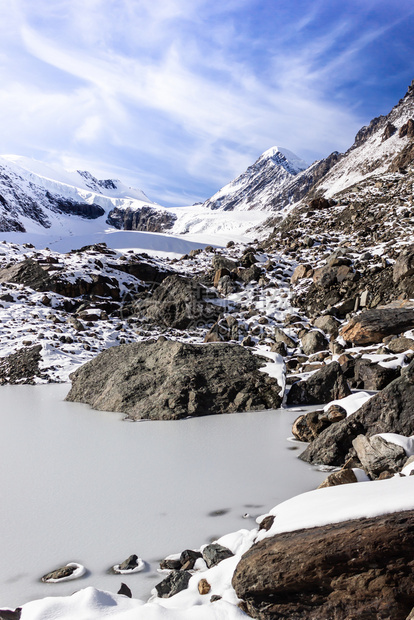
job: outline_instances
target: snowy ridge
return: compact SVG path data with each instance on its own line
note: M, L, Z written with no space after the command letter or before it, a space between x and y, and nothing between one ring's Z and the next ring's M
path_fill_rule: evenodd
M374 119L368 127L363 127L358 134L354 145L346 152L344 156L325 176L316 189L321 190L326 197L331 197L341 191L374 175L382 174L388 171L394 160L412 140L408 135L400 136L400 130L408 121L414 117L414 100L412 87L410 87L406 95L391 111L387 116ZM391 136L387 138L384 134L388 125L393 127ZM365 140L363 134L368 135Z

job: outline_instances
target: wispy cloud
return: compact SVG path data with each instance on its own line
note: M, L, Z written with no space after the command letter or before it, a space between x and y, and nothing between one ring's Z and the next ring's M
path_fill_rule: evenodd
M353 11L336 14L325 0L310 3L296 0L289 12L282 3L258 0L224 0L219 3L203 0L82 0L36 0L14 0L3 21L5 34L0 60L12 53L0 69L0 80L8 86L0 91L0 107L5 127L0 143L2 150L69 161L95 162L95 168L106 172L112 167L138 182L153 198L207 197L249 165L261 152L278 143L309 159L347 148L365 118L359 108L344 96L344 83L360 76L363 52L396 26L398 20L368 20L371 5L357 11L357 3L349 1Z

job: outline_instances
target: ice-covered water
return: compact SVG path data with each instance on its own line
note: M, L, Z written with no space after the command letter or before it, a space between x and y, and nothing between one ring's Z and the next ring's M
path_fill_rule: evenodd
M254 527L253 518L289 497L316 487L325 476L297 459L297 445L287 441L292 422L299 413L282 410L217 416L168 422L122 422L120 415L93 411L86 406L62 401L68 390L68 385L44 385L40 386L0 386L0 429L2 440L0 456L0 606L17 606L35 598L72 593L79 588L90 585L116 592L125 580L135 597L146 598L152 588L161 578L156 571L158 561L167 555L188 548L197 548L211 539L235 530ZM70 561L80 562L89 569L86 577L75 582L44 584L38 581L43 574ZM134 552L149 564L144 572L126 577L106 574L106 570Z

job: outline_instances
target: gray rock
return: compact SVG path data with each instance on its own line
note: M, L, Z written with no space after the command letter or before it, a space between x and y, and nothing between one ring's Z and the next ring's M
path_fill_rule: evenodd
M217 343L198 345L160 339L156 341L146 341L107 349L71 375L72 387L65 400L88 403L97 410L123 412L133 419L177 419L193 416L275 408L281 405L280 388L277 381L259 370L267 362L238 344Z
M354 368L354 381L353 385L359 389L372 390L376 391L384 388L394 380L399 377L400 373L399 368L388 368L384 367L379 364L370 362L369 360L361 359L357 359Z
M302 344L302 349L305 355L311 355L319 351L327 350L329 344L327 339L325 337L320 331L312 330L303 336L301 340Z
M40 581L47 582L53 579L53 580L57 580L69 577L73 574L76 569L76 566L64 566L44 575Z
M331 315L324 315L317 318L313 321L313 325L317 328L330 335L334 337L338 335L339 328L341 323Z
M346 484L354 483L358 482L356 475L352 469L342 469L336 472L333 472L320 484L318 488L322 488L341 485Z
M287 347L291 348L295 348L296 344L295 340L286 334L281 328L275 326L274 331L274 339L276 343L281 342L283 342L286 346Z
M138 565L137 561L139 557L135 554L133 554L130 556L124 561L119 565L119 569L122 570L131 570L137 567Z
M414 245L410 245L401 252L393 266L393 279L395 283L399 283L403 279L410 277L414 274Z
M24 347L5 357L0 358L0 384L19 384L23 383L30 384L34 383L36 378L41 377L43 373L39 365L42 359L41 356L42 345L38 345L30 347Z
M355 453L351 442L359 435L371 436L378 433L391 432L409 436L414 435L414 361L404 371L400 378L394 381L364 404L357 412L327 429L309 445L299 458L310 463L341 466Z
M365 435L358 435L352 442L358 458L364 469L372 478L376 478L384 471L395 473L401 470L406 460L406 454L404 448L395 444L388 442L381 437L377 436L370 438L365 437Z
M222 561L231 557L234 555L231 550L217 543L207 545L203 550L202 555L206 563L208 568L215 566Z
M391 352L396 354L404 352L411 349L414 350L414 340L403 336L392 339L388 342L387 347Z
M222 254L215 254L212 260L212 268L216 271L220 269L226 269L230 272L237 268L237 262L221 255Z
M169 598L173 596L179 592L188 588L188 584L190 579L192 575L187 571L178 570L173 570L164 580L155 586L157 593L158 597L163 598Z
M213 289L209 289L202 284L189 278L173 275L166 278L155 290L152 296L146 296L135 308L136 313L151 320L159 325L183 330L192 327L203 326L207 323L215 322L224 309L211 302L217 298L217 294Z
M332 362L314 373L307 381L300 381L292 385L287 397L287 405L306 405L325 404L333 400L337 400L345 397L351 394L351 392L338 362Z
M186 549L181 553L180 558L181 570L193 570L194 566L197 559L202 558L201 552L192 550L190 549Z

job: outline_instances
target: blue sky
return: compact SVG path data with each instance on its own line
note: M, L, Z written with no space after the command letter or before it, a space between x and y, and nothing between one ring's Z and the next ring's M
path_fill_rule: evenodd
M275 145L286 147L310 163L336 150L347 150L359 128L380 114L386 114L404 94L414 75L414 4L409 0L35 0L16 0L4 4L0 26L0 110L2 121L0 152L24 155L73 168L87 169L100 177L116 177L145 191L150 198L166 206L188 204L206 199L257 159L262 152Z

